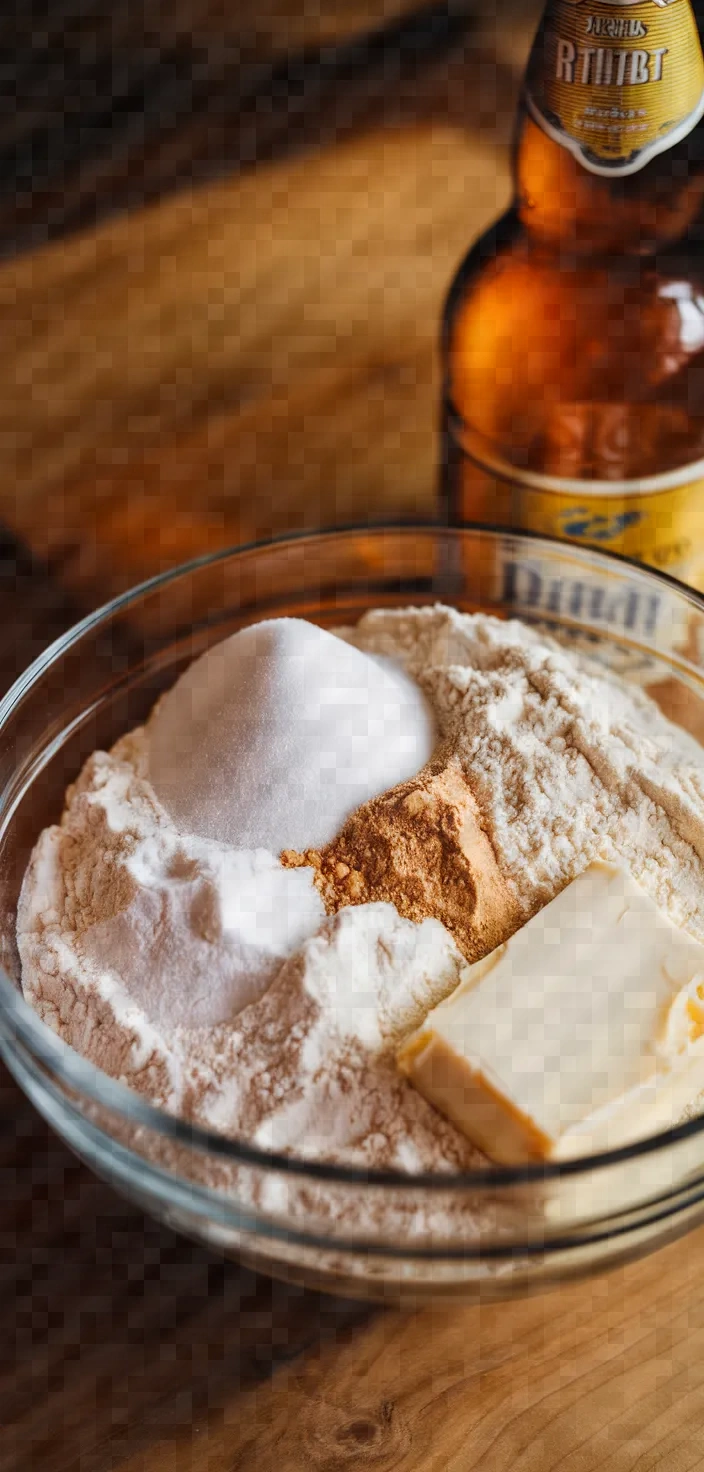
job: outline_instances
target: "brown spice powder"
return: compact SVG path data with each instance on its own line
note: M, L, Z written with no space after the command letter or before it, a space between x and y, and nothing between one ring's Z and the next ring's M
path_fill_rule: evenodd
M479 810L457 757L437 758L415 777L363 805L350 818L338 837L322 851L285 852L280 856L285 867L313 866L316 884L329 915L346 906L382 901L393 903L403 917L418 922L431 916L442 922L470 963L487 954L516 930L523 920L510 887L499 869L494 851L482 826Z

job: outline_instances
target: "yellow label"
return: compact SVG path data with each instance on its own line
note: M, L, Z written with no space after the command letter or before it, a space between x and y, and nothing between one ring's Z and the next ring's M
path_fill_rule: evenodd
M530 112L541 128L578 158L586 169L601 175L625 175L639 170L656 154L670 148L692 130L704 112L704 56L690 0L555 0L548 6L533 49L526 84L526 100Z
M510 531L528 531L619 554L657 568L704 592L704 463L640 481L615 482L563 480L484 461L461 437L454 437L455 458L453 495L456 518L462 522L486 522Z
M663 570L695 586L704 587L704 479L645 493L632 492L611 494L606 487L597 494L537 490L523 486L512 487L512 526L616 552Z

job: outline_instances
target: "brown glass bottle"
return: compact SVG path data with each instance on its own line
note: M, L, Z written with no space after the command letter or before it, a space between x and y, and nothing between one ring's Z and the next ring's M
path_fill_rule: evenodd
M477 521L552 534L627 553L704 586L704 62L694 8L684 0L549 0L539 29L523 89L515 147L515 196L511 208L468 254L451 287L442 328L444 369L442 507L450 522Z

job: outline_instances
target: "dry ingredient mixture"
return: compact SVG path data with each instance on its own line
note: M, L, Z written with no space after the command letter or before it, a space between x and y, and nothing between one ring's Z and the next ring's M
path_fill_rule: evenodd
M414 1171L452 1171L478 1163L475 1148L418 1095L395 1068L395 1051L430 1009L456 988L464 967L503 941L597 857L621 861L674 921L704 941L704 764L700 745L666 720L648 696L595 662L520 623L437 608L373 611L336 639L290 620L283 634L261 624L243 653L241 634L196 663L141 728L90 759L68 796L61 824L42 833L27 871L17 917L24 991L42 1017L76 1049L168 1110L269 1148L314 1158ZM255 640L267 663L250 659ZM300 785L312 764L318 781Z

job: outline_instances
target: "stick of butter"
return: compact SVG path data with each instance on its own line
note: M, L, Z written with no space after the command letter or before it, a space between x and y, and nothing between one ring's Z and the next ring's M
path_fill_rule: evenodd
M407 1041L397 1056L400 1068L422 1094L492 1159L510 1164L608 1149L675 1123L704 1086L704 946L676 926L622 867L595 862L500 948L468 969L461 984Z

